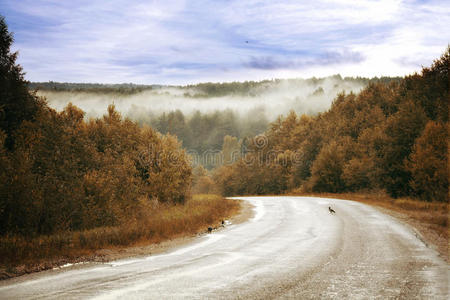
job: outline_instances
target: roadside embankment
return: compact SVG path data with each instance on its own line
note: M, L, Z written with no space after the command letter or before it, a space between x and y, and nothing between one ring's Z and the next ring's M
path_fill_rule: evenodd
M222 220L228 220L232 223L242 222L251 217L251 206L241 201L226 199L216 195L195 195L183 205L173 205L155 204L149 206L144 218L131 220L126 224L116 227L104 227L91 230L76 232L66 232L49 236L41 236L33 238L16 237L0 237L0 280L25 274L77 263L96 263L136 256L149 255L163 252L191 241L196 235L206 233L209 226L219 227Z

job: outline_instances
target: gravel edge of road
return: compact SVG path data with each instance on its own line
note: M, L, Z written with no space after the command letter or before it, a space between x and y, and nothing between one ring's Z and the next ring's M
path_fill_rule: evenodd
M429 248L432 249L438 253L440 258L442 258L448 264L450 263L449 252L449 242L446 238L439 235L434 231L430 229L428 225L410 217L407 214L392 210L382 207L374 205L370 205L383 213L389 215L394 218L401 223L410 228L411 228L417 238Z

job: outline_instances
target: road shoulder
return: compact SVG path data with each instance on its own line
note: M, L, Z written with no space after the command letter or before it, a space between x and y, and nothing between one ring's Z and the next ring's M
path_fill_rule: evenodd
M0 281L8 281L24 277L32 276L36 273L50 270L57 271L63 271L76 268L80 268L109 262L117 260L142 257L160 254L179 248L193 242L200 236L204 235L208 231L204 231L193 235L184 236L180 236L158 243L149 244L147 243L136 244L132 246L122 247L110 247L106 249L96 250L93 254L85 256L81 256L74 259L63 258L46 261L35 265L29 266L23 265L18 267L14 270L0 269ZM253 206L248 201L238 200L234 200L239 202L239 210L227 220L225 227L233 224L235 225L248 221L253 215ZM216 229L221 229L220 223L215 224L210 224Z

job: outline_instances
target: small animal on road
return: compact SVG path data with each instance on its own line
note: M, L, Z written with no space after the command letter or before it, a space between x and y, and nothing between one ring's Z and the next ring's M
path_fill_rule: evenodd
M335 213L335 209L334 211L330 206L328 208L330 213L333 214Z

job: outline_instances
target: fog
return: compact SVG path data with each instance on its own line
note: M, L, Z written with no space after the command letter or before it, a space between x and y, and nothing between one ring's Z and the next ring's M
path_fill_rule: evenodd
M365 86L366 80L342 79L339 75L325 78L304 80L300 79L267 81L259 83L244 94L239 92L221 96L207 95L196 86L180 87L161 87L130 94L88 92L84 91L58 91L44 90L38 91L38 95L45 97L51 107L61 111L70 102L84 110L88 117L97 117L104 114L108 105L113 103L123 115L135 120L146 119L150 116L157 116L164 112L180 110L187 116L198 110L202 113L209 113L217 111L230 110L242 117L252 116L255 111L259 117L263 113L270 122L280 115L284 115L292 109L299 114L314 114L327 110L338 93L343 92L348 93L352 92L357 93Z

